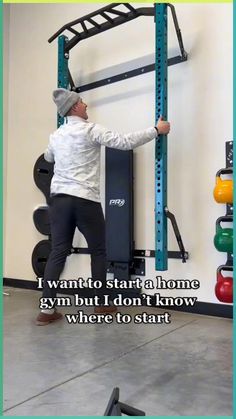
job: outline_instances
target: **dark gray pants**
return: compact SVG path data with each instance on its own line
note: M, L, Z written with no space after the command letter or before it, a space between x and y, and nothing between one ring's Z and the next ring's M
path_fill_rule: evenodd
M91 272L93 280L100 280L103 284L103 289L97 290L96 294L101 297L105 291L106 275L106 260L105 237L105 222L101 204L96 202L69 195L59 194L52 197L51 203L49 208L51 232L52 249L45 268L44 277L43 297L49 297L56 298L56 288L50 289L47 282L49 280L58 280L65 264L66 259L71 249L76 226L84 236L87 242L89 251L91 252Z

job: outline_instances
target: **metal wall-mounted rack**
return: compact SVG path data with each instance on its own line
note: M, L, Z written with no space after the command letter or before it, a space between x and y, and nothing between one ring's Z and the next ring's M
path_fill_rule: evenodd
M156 120L161 116L167 119L167 89L168 83L167 70L168 66L178 64L187 60L187 54L185 50L174 6L168 3L155 4L154 7L147 7L135 8L127 3L113 3L66 24L50 37L48 41L51 42L58 37L58 86L80 92L96 88L143 74L155 70L156 78ZM75 86L68 64L71 50L81 41L135 19L141 16L150 16L154 18L156 32L155 63L137 68L100 80L95 80L91 83L80 86ZM156 261L156 270L162 271L168 269L168 257L181 259L184 263L188 258L188 254L185 250L174 215L169 212L167 205L167 140L166 136L161 135L156 143L155 156L155 251L152 251ZM125 268L126 276L131 274L130 268L138 265L134 260L135 250L133 238L133 220L130 216L130 234L128 238L124 236L124 242L130 241L129 251L125 260L120 260L118 255L116 260L110 260L111 265L116 271L116 263L123 264L123 273ZM180 53L173 57L168 57L167 44L168 28L167 24L169 8L172 16ZM180 252L168 251L167 236L167 221L169 217L174 229ZM132 190L130 190L130 215L133 211ZM58 115L58 127L65 121ZM133 153L124 151L124 160L122 164L126 164L125 153ZM143 267L139 269L140 273L145 271ZM68 33L73 35L69 40ZM118 150L111 150L115 154ZM111 217L107 213L106 218ZM106 173L106 177L111 175Z

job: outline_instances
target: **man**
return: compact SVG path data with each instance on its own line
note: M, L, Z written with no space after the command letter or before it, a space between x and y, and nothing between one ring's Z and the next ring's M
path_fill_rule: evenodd
M59 87L53 93L53 99L57 107L58 112L62 117L66 117L65 123L56 130L50 137L50 141L44 156L48 162L54 162L54 173L51 183L51 190L52 202L50 206L50 216L52 249L45 268L43 298L56 298L56 289L50 289L47 280L58 280L65 264L66 259L72 246L73 238L76 226L84 236L91 254L91 271L93 280L101 280L104 287L96 292L100 299L100 305L95 308L95 313L110 313L116 311L115 306L102 306L103 296L105 291L106 273L105 223L100 200L100 154L102 145L121 150L129 150L142 145L158 137L159 134L168 134L170 130L170 124L160 118L155 126L142 131L122 135L111 131L97 124L88 122L87 106L82 100L79 94ZM42 310L36 320L36 325L45 325L59 319L63 316L55 310Z

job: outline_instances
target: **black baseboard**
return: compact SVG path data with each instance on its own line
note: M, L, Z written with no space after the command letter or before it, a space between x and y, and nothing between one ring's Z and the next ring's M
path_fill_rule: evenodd
M36 290L41 291L37 289L37 281L34 281L9 278L3 278L3 286L5 286L17 288L21 288L25 289Z
M171 310L175 311L186 312L196 314L200 314L209 316L213 316L225 318L233 318L233 306L231 305L225 304L209 303L197 301L193 307L186 306L176 307L163 307L167 310ZM8 287L21 288L31 290L43 291L37 288L37 281L31 281L18 279L8 278L3 278L3 285ZM92 296L94 292L90 289L86 290L81 288L80 293L81 296ZM66 290L61 290L59 294L73 295L77 291L68 289Z

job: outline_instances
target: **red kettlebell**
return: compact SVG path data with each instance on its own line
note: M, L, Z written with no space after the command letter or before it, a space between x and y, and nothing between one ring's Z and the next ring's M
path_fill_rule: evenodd
M217 272L217 282L215 286L215 294L218 300L225 303L233 303L233 280L232 276L224 277L221 272L224 271L228 271L233 272L233 267L225 265L222 265L218 267Z

